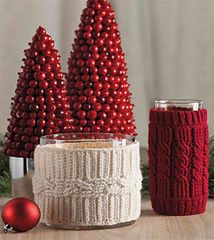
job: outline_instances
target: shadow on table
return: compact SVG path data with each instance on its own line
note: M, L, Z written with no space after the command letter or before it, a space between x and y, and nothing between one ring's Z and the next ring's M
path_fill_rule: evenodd
M148 217L154 217L158 215L151 209L142 209L141 212L141 217L145 216Z

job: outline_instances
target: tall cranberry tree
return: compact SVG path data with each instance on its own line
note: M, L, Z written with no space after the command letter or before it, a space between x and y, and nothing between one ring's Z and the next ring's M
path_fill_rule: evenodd
M76 31L76 36L68 62L67 87L70 100L71 114L74 125L71 129L76 132L109 132L136 135L133 114L133 105L131 102L131 94L129 90L129 84L127 81L127 69L123 51L122 52L120 33L115 18L115 14L108 0L87 0L87 6L83 11L78 31Z
M61 73L60 58L58 52L54 47L54 42L51 36L47 34L45 28L39 27L34 36L31 43L29 43L30 47L24 51L25 55L24 64L18 78L17 85L14 98L12 98L11 117L9 120L9 124L6 135L6 144L5 153L10 156L21 157L33 157L33 152L35 147L39 142L39 137L43 135L47 135L60 132L69 132L71 127L71 122L69 104L66 94L66 87L62 71Z

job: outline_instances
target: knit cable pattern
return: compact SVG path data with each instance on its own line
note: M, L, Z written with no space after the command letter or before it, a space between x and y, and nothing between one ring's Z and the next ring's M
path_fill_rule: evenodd
M140 191L142 178L140 168L139 143L136 142L130 145L122 147L90 148L78 148L77 143L74 148L72 145L63 147L63 144L58 145L52 145L38 146L35 151L35 173L33 179L33 189L35 200L39 205L41 212L41 221L45 223L57 225L62 224L70 225L68 227L83 226L110 226L135 220L139 217L141 208L141 202Z
M127 177L119 177L105 178L95 179L79 180L81 179L71 181L70 179L46 179L45 177L41 177L34 181L37 181L35 185L34 191L41 195L45 192L45 196L51 196L53 195L58 197L62 196L68 196L74 194L83 197L91 196L92 197L99 197L100 194L116 194L121 195L127 192L131 193L140 188L138 179L134 176ZM54 185L54 190L53 188Z
M173 215L188 215L201 213L205 211L208 194L208 136L207 111L204 109L197 111L165 111L158 109L151 109L150 113L149 136L149 156L150 178L150 192L152 204L155 211L162 214Z

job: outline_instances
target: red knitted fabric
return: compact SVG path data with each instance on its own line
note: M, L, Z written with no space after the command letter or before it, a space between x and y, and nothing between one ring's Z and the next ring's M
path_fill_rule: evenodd
M207 110L203 109L198 111L166 111L158 109L151 109L150 113L149 136L149 156L150 178L150 193L153 208L157 213L169 215L189 215L202 213L205 211L208 194L208 135L207 114Z

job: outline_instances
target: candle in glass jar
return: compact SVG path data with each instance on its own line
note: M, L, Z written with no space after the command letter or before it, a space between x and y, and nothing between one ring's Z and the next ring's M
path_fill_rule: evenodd
M150 111L149 136L149 158L150 180L150 195L153 209L159 214L170 215L186 215L199 214L204 212L206 208L206 204L208 196L208 155L209 151L208 144L207 110L202 107L202 101L198 100L175 100L156 100L154 107Z

